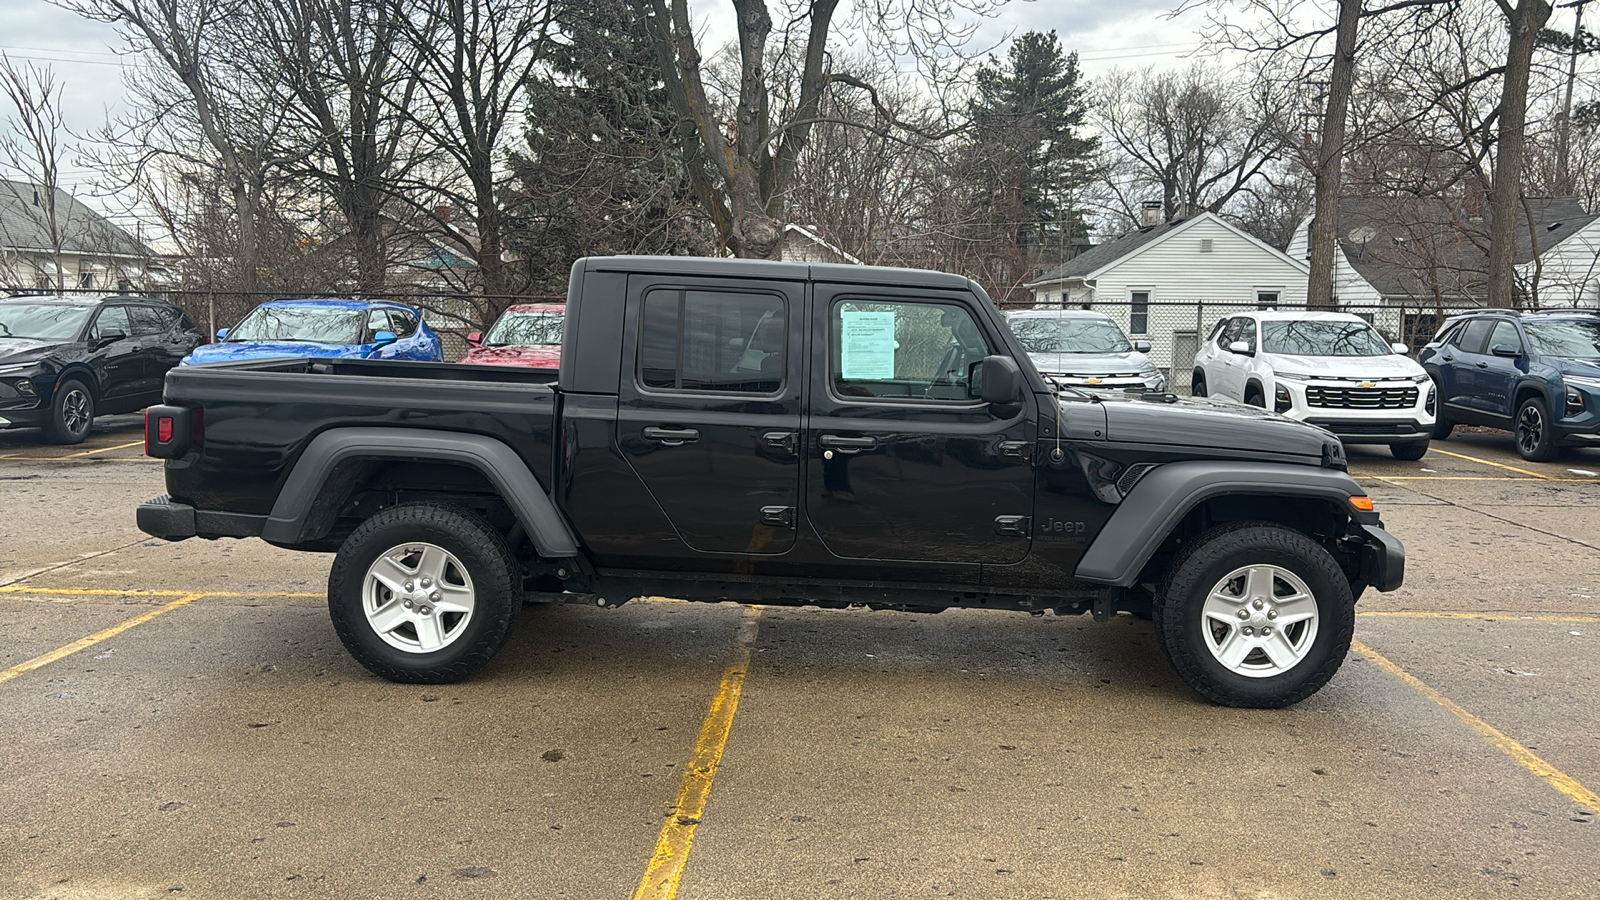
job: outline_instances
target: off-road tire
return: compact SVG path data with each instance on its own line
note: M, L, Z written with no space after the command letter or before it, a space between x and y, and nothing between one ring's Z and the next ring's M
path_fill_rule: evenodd
M52 444L77 444L85 440L90 433L95 412L95 400L93 392L79 379L68 379L58 384L51 398L50 415L44 426L44 437Z
M1306 699L1328 682L1344 661L1352 640L1355 621L1355 601L1349 582L1329 551L1304 534L1269 522L1245 522L1223 525L1205 532L1173 562L1155 599L1154 619L1164 652L1182 679L1200 695L1220 705L1247 708L1282 708ZM1230 670L1213 654L1201 629L1210 627L1203 613L1208 594L1230 574L1245 566L1272 566L1286 570L1305 583L1316 606L1316 631L1304 656L1284 672L1264 677L1250 677Z
M1398 460L1407 461L1417 461L1422 459L1428 450L1429 446L1428 440L1390 444L1391 454Z
M1518 406L1513 423L1513 432L1518 452L1526 461L1547 462L1559 457L1560 449L1555 442L1552 421L1549 409L1542 397L1535 395L1527 398Z
M506 641L521 600L519 568L503 536L478 514L461 508L433 503L408 503L381 510L357 527L338 550L328 580L329 613L336 633L353 658L371 672L394 682L427 684L451 683L470 677L494 657ZM394 647L377 632L365 609L370 571L380 557L412 542L441 548L457 560L469 581L474 605L465 627L443 647L429 652Z

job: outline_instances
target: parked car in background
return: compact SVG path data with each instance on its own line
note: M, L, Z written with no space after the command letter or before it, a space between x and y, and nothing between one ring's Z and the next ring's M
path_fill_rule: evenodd
M1143 392L1167 390L1167 378L1145 357L1151 346L1147 340L1130 342L1118 324L1107 315L1090 311L1058 309L1030 309L1006 312L1006 321L1038 371L1044 376L1079 389L1110 390Z
M253 309L232 329L218 329L216 342L199 347L182 360L184 365L230 360L294 357L366 358L423 361L442 361L442 346L439 337L427 326L417 308L392 302L331 299L284 299L269 301Z
M1435 422L1437 395L1426 370L1408 356L1405 344L1391 344L1361 317L1345 313L1297 311L1262 311L1236 315L1220 322L1197 352L1191 386L1194 396L1209 396L1273 409L1281 414L1327 428L1348 444L1387 444L1397 459L1418 461L1426 452Z
M558 303L518 304L508 308L496 321L486 334L473 332L466 338L473 348L460 362L475 364L505 365L544 369L559 369L565 318L565 305Z
M1600 313L1574 311L1531 314L1503 310L1487 311L1450 318L1418 357L1437 385L1442 404L1432 435L1437 439L1447 438L1457 424L1482 425L1512 430L1519 454L1532 462L1553 460L1564 446L1600 446Z
M161 401L164 375L205 338L177 306L158 300L121 296L101 299L65 299L51 296L0 299L0 426L42 426L49 442L75 444L87 436L96 415L132 412Z

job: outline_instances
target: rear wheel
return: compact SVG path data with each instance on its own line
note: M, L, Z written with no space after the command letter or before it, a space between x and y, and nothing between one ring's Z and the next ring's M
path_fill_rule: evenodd
M1195 397L1204 397L1208 396L1205 376L1202 370L1196 369L1192 377L1191 390L1191 395Z
M330 572L328 594L330 613L335 630L351 655L371 672L393 681L413 683L449 683L469 677L496 655L506 640L520 597L515 560L503 537L485 519L469 511L436 503L405 504L380 511L360 525L341 546Z
M1390 445L1391 452L1396 459L1407 461L1416 461L1422 459L1429 447L1429 440L1399 443Z
M47 441L58 444L74 444L82 442L89 435L95 413L95 403L93 395L84 383L75 379L68 379L58 385L52 397L50 417L43 428Z
M1155 602L1155 622L1165 651L1181 678L1202 696L1220 705L1255 708L1280 708L1306 699L1326 684L1343 662L1353 637L1355 600L1344 574L1326 549L1302 533L1271 523L1234 523L1207 531L1174 563Z
M1549 410L1542 398L1538 396L1530 396L1519 405L1514 425L1514 433L1519 454L1526 460L1544 462L1553 460L1559 455L1559 449L1555 444Z

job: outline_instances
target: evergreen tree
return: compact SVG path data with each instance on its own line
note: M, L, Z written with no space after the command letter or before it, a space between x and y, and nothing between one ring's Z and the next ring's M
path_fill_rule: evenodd
M969 191L964 204L973 237L994 245L1000 270L991 274L991 283L1000 289L996 299L1022 293L1019 286L1031 277L1042 259L1058 260L1074 238L1087 235L1086 222L1073 200L1092 175L1090 160L1097 141L1081 133L1087 116L1085 90L1081 83L1076 53L1064 53L1056 33L1031 31L1013 40L1004 62L992 58L978 69L969 111L973 126L961 158L962 179Z

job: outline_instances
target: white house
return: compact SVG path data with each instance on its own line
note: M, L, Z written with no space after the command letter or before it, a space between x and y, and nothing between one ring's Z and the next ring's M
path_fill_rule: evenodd
M164 262L146 245L69 194L58 189L53 192L54 230L51 225L45 188L25 181L0 180L0 287L26 291L52 291L58 286L68 289L106 292L159 289L172 281ZM60 237L53 240L52 231Z
M1152 342L1151 360L1160 368L1187 372L1201 338L1221 319L1240 310L1305 305L1308 267L1212 213L1204 212L1179 220L1148 225L1098 245L1028 283L1037 308L1066 306L1099 310L1116 319L1133 338Z

